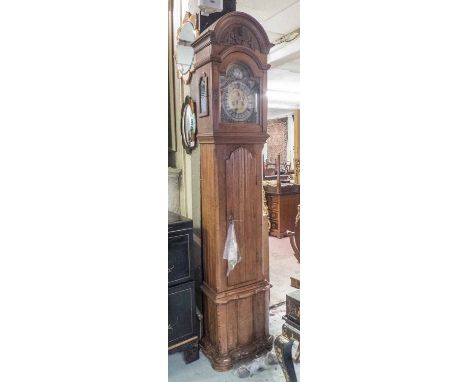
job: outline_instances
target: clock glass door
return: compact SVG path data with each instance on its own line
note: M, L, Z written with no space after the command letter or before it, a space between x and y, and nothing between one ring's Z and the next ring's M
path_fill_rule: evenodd
M220 77L221 99L221 122L226 123L259 123L259 82L257 78L253 77L247 66L238 63L230 65L226 73L227 74Z

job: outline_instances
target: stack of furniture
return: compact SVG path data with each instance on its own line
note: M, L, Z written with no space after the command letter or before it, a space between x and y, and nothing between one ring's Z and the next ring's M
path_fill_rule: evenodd
M291 245L293 252L294 256L300 264L300 205L298 205L298 212L296 218L294 231L286 230L286 236L289 236ZM295 288L300 288L300 280L294 277L291 277L291 286Z
M282 317L285 321L282 328L282 334L275 339L275 350L280 364L282 368L287 382L296 382L297 380L294 368L293 359L291 351L292 347L294 341L300 341L300 292L297 290L286 295L286 315ZM296 217L295 232L289 231L286 233L290 237L291 245L294 251L294 256L300 263L300 210L298 206L298 212ZM300 285L300 280L291 276L291 286L295 287L299 289ZM300 351L299 345L294 360L299 363Z
M192 220L169 211L168 222L168 334L168 346L169 354L180 351L184 351L184 358L186 363L199 359L199 349L200 327L197 317L195 298L194 261L192 248L193 236L193 225Z

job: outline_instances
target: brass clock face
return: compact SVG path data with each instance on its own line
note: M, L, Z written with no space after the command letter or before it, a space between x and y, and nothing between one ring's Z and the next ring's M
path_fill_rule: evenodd
M221 118L223 123L258 123L259 84L257 79L253 78L246 66L238 64L234 64L229 67L225 76L221 76Z

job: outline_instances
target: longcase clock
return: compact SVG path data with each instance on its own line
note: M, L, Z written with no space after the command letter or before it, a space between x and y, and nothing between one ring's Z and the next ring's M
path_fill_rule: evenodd
M210 95L205 99L195 99L196 103L207 101L206 114L198 117L198 139L200 144L202 229L204 280L202 287L204 311L204 336L201 342L202 349L216 370L226 370L232 367L234 362L271 348L273 338L269 334L269 304L268 259L262 256L262 174L261 151L266 140L267 110L266 90L267 84L267 56L271 45L262 26L250 15L240 12L232 12L223 16L207 29L192 45L195 50L195 69L191 86L191 94L198 98L205 93ZM227 276L227 260L222 258L228 227L233 220L241 259ZM200 83L207 85L207 91L198 89Z

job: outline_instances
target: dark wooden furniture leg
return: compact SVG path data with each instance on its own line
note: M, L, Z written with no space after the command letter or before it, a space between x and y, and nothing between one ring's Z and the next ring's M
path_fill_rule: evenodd
M199 359L199 344L197 339L196 341L192 342L184 351L184 359L185 363L190 363Z
M297 382L297 379L294 367L292 356L292 347L294 340L290 339L282 335L276 337L274 342L274 346L278 361L282 369L285 376L286 382Z

